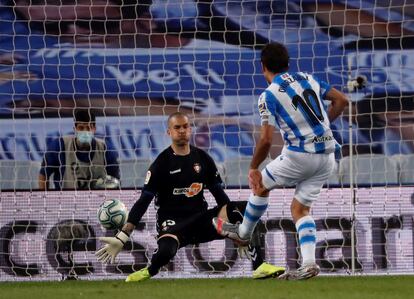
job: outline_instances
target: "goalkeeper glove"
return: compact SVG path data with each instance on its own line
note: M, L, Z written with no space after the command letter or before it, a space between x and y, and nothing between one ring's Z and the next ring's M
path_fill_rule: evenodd
M104 243L106 243L106 245L97 251L96 251L95 255L97 256L98 261L99 261L105 264L108 263L114 263L115 259L118 254L122 249L124 245L129 239L129 235L123 231L118 232L115 237L100 237L99 240Z

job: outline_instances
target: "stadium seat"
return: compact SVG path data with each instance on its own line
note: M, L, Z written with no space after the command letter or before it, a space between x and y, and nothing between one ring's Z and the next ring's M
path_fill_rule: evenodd
M397 163L400 184L408 184L413 185L414 183L414 154L410 154L406 155L395 155L391 156L391 159Z
M225 167L223 163L216 163L217 168L221 178L222 178L223 183L226 185L227 185L226 178L227 180L226 176L226 172Z
M121 160L120 162L121 184L122 188L142 188L145 178L148 169L152 161L147 159L138 160Z
M250 157L247 158L243 158L226 161L223 163L225 176L224 183L225 181L226 186L237 187L248 187L248 173L250 165L251 159ZM259 167L260 169L264 168L266 164L272 160L268 157Z
M38 180L41 163L36 161L24 160L0 160L0 190L33 190L38 189Z
M338 176L339 165L340 164L336 163L335 168L333 172L329 178L325 185L325 187L336 187L340 186L339 175Z
M353 157L352 166L353 164L353 177L354 183L358 186L387 185L398 184L398 170L397 163L392 159L389 156L377 154L361 154ZM350 157L345 157L339 161L339 172L338 174L340 183L347 186L350 182Z
M240 159L230 160L225 162L217 165L220 173L226 186L237 187L248 187L248 172L251 160L251 158L244 158ZM340 185L338 170L339 166L337 164L334 172L326 183L325 187L336 187ZM270 162L273 160L268 157L260 166L259 168L262 169ZM220 164L225 169L221 170L219 167Z
M242 159L236 159L225 161L223 165L224 165L225 175L225 180L226 186L238 187L243 186L248 186L247 176L249 168L250 163L250 159L246 159L240 158Z
M146 174L147 171L152 161L145 159L141 160L121 160L120 162L121 180L121 184L122 188L136 188L134 187L140 188L143 186ZM224 184L226 184L226 174L225 167L223 163L216 163L217 168L222 179Z

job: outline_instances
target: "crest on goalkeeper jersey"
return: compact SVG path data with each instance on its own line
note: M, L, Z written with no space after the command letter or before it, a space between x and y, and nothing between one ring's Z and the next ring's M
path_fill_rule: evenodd
M199 163L195 163L193 167L195 172L198 173L200 173L201 169L201 165Z

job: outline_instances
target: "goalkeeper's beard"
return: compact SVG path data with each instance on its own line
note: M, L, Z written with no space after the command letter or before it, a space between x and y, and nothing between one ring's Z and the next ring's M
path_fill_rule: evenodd
M189 145L189 141L190 141L188 137L184 136L185 137L181 137L174 141L174 144L178 147L183 147Z

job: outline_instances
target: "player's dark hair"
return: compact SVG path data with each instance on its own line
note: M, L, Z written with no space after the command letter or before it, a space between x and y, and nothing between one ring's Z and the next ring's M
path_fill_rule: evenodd
M261 63L265 66L267 70L273 73L279 73L287 71L289 68L289 56L287 48L281 43L274 42L266 45L262 50L261 55Z
M91 123L95 125L96 121L96 118L94 113L89 109L79 109L74 112L75 127L76 125L76 124L81 122L84 123Z

